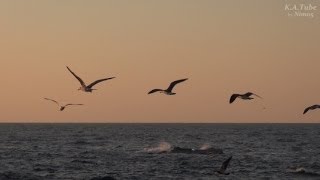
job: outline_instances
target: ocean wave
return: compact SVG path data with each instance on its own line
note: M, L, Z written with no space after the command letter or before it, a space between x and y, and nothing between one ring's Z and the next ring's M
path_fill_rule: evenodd
M222 149L219 149L211 147L210 145L206 143L202 145L199 149L189 148L185 148L177 146L173 146L169 143L164 141L162 141L155 147L144 148L144 151L150 153L176 153L195 154L223 154L223 153Z
M200 146L199 150L206 150L212 147L207 143L203 144L202 146Z
M316 172L314 172L307 170L303 167L299 167L295 168L291 168L288 170L291 174L292 173L299 175L307 176L316 177L320 177L320 174Z
M205 155L214 154L223 154L223 153L222 149L218 149L210 147L206 149L202 150L200 149L184 148L179 147L175 147L169 152L173 153L177 153L194 154L201 154Z
M155 147L144 148L144 151L150 153L159 153L170 152L172 148L171 144L167 142L163 141L161 142Z

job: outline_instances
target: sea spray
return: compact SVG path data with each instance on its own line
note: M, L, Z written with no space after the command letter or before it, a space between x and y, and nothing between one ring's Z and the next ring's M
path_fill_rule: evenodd
M212 147L208 144L206 143L202 145L199 149L200 150L206 150Z
M163 141L162 141L155 147L144 148L144 151L150 153L157 153L170 152L172 148L171 144L167 142Z

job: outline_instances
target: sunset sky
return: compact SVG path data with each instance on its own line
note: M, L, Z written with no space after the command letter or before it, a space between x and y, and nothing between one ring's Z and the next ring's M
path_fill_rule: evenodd
M186 122L293 122L320 122L320 109L302 116L303 108L320 102L320 7L313 11L315 17L288 17L288 10L284 10L286 4L304 3L319 6L320 1L270 0L263 1L249 0L242 1L192 0L75 0L58 1L40 0L22 1L2 0L0 4L0 73L1 77L0 104L1 111L0 122ZM95 86L98 90L91 94L77 91L80 84L67 70L67 65L88 83L100 78L115 76L116 78ZM181 78L190 78L175 88L176 96L166 96L162 94L146 94L152 88L166 88L170 82ZM262 96L263 100L245 101L238 101L230 105L228 101L231 93L244 93L250 91ZM44 96L63 102L82 103L86 106L70 107L61 113L53 103L43 100Z

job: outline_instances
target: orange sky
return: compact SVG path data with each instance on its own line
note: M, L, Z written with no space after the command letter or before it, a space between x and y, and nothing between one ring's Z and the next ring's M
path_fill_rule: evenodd
M6 0L0 2L0 49L0 71L2 87L0 91L0 122L319 122L320 111L313 111L303 117L302 112L306 106L320 103L320 55L319 51L320 33L320 9L314 10L314 18L304 17L288 17L285 4L301 3L302 1L288 0L248 1L182 0L160 0L156 1L144 0L132 1L128 0L92 1L77 0L59 1L16 1ZM77 91L79 84L66 69L66 64L88 83L96 79L114 76L118 77L95 87L99 90L91 94ZM146 95L151 88L166 88L171 81L186 77L190 80L176 86L176 96L165 96L160 94ZM234 92L243 93L248 91L255 92L265 98L259 101L239 101L231 105L227 104L230 96ZM53 104L42 99L48 97L64 102L82 103L86 106L69 108L62 112ZM319 1L303 1L319 6ZM266 106L266 110L261 109L262 104Z

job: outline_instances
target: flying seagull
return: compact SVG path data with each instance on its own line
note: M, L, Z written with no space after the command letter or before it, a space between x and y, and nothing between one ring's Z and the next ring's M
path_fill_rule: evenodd
M248 92L244 94L232 94L232 96L230 98L229 102L230 104L234 102L236 99L236 98L240 98L244 100L250 100L255 98L251 97L252 95L256 96L260 98L263 98L259 96L258 95L251 92Z
M303 114L307 113L309 110L313 110L319 108L320 108L320 105L315 105L308 107L304 110Z
M188 80L188 78L184 79L182 79L171 82L171 83L168 88L164 90L162 89L155 89L151 90L148 94L151 94L157 92L163 93L167 95L174 95L177 93L172 92L173 89L177 84L182 82Z
M70 104L70 103L63 106L62 106L56 101L52 99L46 98L43 99L51 101L55 103L59 106L60 106L60 111L63 111L67 106L74 105L84 105L82 104Z
M75 78L80 82L81 86L78 90L81 90L85 92L92 92L92 90L96 90L97 89L92 89L93 86L103 81L109 80L115 78L115 77L106 78L97 80L93 82L87 86L81 78L79 77L72 71L71 70L68 66L66 66L67 68L70 72L71 73L72 73Z
M231 156L225 161L224 161L220 169L221 170L216 171L217 173L225 175L229 175L231 173L227 173L225 172L232 158L232 156Z

